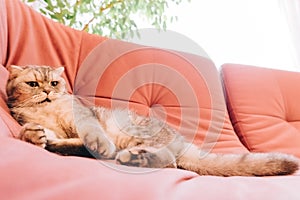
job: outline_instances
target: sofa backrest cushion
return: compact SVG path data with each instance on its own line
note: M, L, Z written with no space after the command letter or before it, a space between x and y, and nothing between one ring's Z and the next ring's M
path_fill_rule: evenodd
M223 152L246 152L235 133L231 124L228 114L219 75L219 73L210 59L200 56L171 50L154 48L116 40L109 39L98 45L86 59L81 66L77 74L74 87L74 94L85 97L89 97L91 101L97 105L103 105L107 107L131 109L143 115L153 116L158 118L172 126L176 129L190 141L198 145L202 148L208 151L212 150Z
M261 152L281 152L293 154L300 157L300 94L299 90L300 86L300 73L296 72L284 71L243 65L231 64L225 64L222 68L222 75L227 98L228 107L231 119L234 127L241 140L247 147L250 151Z
M35 65L63 66L66 68L65 73L69 86L70 91L73 87L73 83L79 66L90 51L98 44L107 39L106 38L89 34L83 31L77 31L63 25L50 20L26 5L19 0L1 0L1 12L0 16L6 13L3 20L1 16L0 35L0 42L4 37L3 46L0 46L2 52L6 56L2 63L5 66L13 64L18 65L37 64ZM6 8L6 12L2 12L2 7Z

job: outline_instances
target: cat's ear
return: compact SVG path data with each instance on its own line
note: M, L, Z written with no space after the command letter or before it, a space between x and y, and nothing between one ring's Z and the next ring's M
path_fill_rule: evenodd
M13 65L11 65L7 67L7 69L9 72L10 73L9 78L12 79L16 77L16 75L17 77L19 73L24 70L21 66Z
M55 72L56 73L61 76L62 75L64 71L64 67L59 67L54 70Z

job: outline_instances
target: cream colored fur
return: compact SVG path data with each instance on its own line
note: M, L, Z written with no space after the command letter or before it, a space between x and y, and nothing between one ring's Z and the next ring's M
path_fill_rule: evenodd
M234 176L260 176L293 174L298 168L298 160L293 156L277 153L269 153L229 154L223 155L203 152L194 145L185 141L181 135L160 120L138 115L132 111L99 107L87 108L74 96L67 93L65 80L61 76L64 71L62 67L56 69L46 66L9 66L10 75L7 85L8 105L14 118L23 126L20 135L20 139L55 152L65 155L84 155L91 154L98 158L114 158L118 164L142 167L176 167L196 172L201 175ZM83 153L86 146L90 153Z

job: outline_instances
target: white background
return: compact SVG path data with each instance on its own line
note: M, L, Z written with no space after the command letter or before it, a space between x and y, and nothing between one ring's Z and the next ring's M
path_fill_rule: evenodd
M178 20L168 26L168 30L175 31L191 39L204 49L206 52L219 68L223 63L236 63L254 65L258 66L291 70L298 70L293 57L291 44L288 27L283 14L280 8L277 0L193 0L189 3L184 3L177 6L170 4L168 11L169 15L178 15ZM150 27L145 21L141 20L138 24L141 28Z

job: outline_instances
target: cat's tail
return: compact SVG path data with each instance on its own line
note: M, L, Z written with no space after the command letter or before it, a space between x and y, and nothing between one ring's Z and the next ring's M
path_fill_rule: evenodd
M177 158L177 164L178 168L181 168L196 172L201 175L229 176L264 176L285 175L289 175L295 173L299 168L299 160L293 156L285 154L279 153L260 153L238 154L221 154L205 153L201 152L198 148L193 145L189 146L183 154Z

